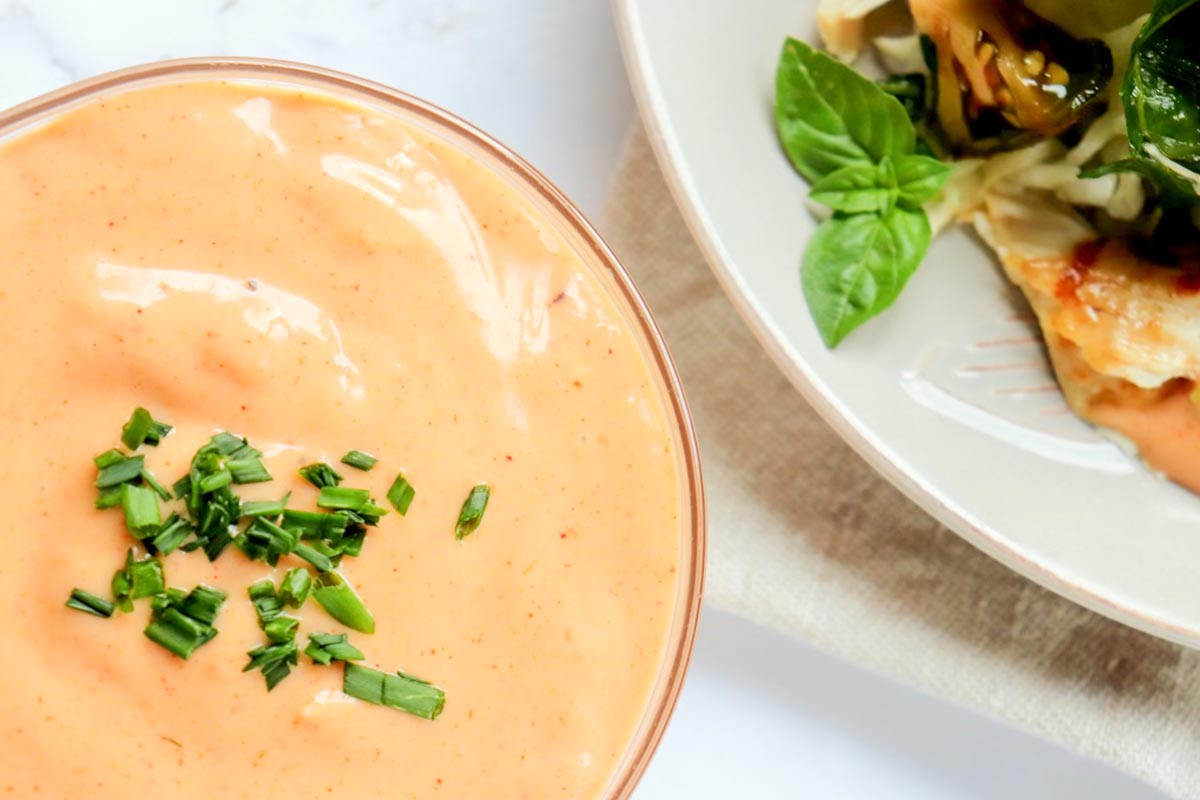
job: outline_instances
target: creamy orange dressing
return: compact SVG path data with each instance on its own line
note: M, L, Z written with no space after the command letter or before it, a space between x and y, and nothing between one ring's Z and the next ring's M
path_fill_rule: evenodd
M0 400L0 499L6 521L0 573L0 626L7 644L0 698L0 796L61 798L195 797L592 798L602 792L632 738L663 658L677 584L681 512L676 450L656 381L625 318L590 270L535 208L495 175L448 144L379 111L288 89L196 81L121 92L71 110L0 148L1 358L6 370ZM115 444L121 423L139 403L178 428L147 462L166 484L184 474L191 454L217 427L235 430L266 451L275 482L247 488L249 497L275 497L292 488L294 507L311 508L316 492L293 476L296 466L361 447L382 459L371 474L342 471L381 499L401 467L418 491L408 517L390 514L343 570L377 618L377 634L350 636L376 666L422 676L446 689L446 710L434 723L341 696L341 669L302 665L268 695L259 672L242 674L246 651L263 640L244 590L252 581L282 574L231 549L212 565L199 552L166 558L169 585L208 583L230 592L215 639L184 663L142 636L149 607L105 621L64 609L65 596L75 585L104 595L129 543L119 512L93 510L91 456ZM493 496L480 529L462 544L452 536L459 505L475 482L491 483ZM303 608L303 631L344 631L312 601Z
M1143 402L1098 402L1091 406L1089 416L1097 424L1120 433L1134 443L1141 458L1152 468L1192 491L1200 494L1200 413L1190 396L1191 388L1189 381L1182 386L1164 390L1155 399Z

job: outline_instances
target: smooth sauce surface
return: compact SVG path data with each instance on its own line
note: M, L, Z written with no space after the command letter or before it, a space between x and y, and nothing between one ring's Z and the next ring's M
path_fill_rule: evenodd
M192 82L129 91L88 103L0 148L0 259L6 266L0 293L0 357L7 368L0 403L0 495L9 521L0 569L0 617L10 648L0 692L0 795L66 798L193 797L590 798L602 791L631 739L663 657L678 577L680 509L675 447L655 382L626 323L583 263L523 199L455 148L377 112L317 95L251 85ZM259 672L241 674L246 651L262 642L244 587L276 572L231 548L213 565L198 552L166 558L168 585L209 583L230 592L215 637L185 664L143 637L149 607L104 621L62 608L75 585L104 595L129 543L118 512L94 511L91 456L115 444L121 423L139 403L178 428L146 461L166 484L183 474L193 450L219 427L236 431L267 452L275 480L245 494L273 498L293 488L293 507L311 508L316 492L290 476L302 464L362 447L382 459L375 471L347 477L382 498L400 468L418 490L407 518L392 513L342 569L377 617L376 635L351 634L371 665L413 673L446 689L446 711L434 723L341 696L341 669L302 665L268 695ZM494 487L484 523L465 543L454 542L453 522L470 486L481 481ZM310 601L302 610L302 632L345 630Z

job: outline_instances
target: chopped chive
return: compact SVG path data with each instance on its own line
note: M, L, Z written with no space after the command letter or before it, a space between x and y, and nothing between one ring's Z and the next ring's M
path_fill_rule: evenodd
M227 596L223 591L201 584L191 590L179 605L180 610L189 617L210 626L215 622L217 615Z
M248 449L253 450L249 445L247 440L230 433L222 431L210 437L209 445L219 454L225 456L233 456L243 449Z
M290 641L260 646L255 648L247 653L250 658L249 663L243 668L243 672L261 669L269 692L290 673L290 666L298 663L298 650L294 641Z
M280 585L278 593L279 598L284 604L293 608L299 608L308 596L312 586L311 576L307 569L301 567L289 570Z
M300 468L297 472L309 482L319 489L338 486L344 477L326 463L318 462Z
M115 607L113 603L79 588L74 588L71 593L66 603L67 607L100 617L105 618L111 617L114 612Z
M398 709L429 720L437 719L444 707L445 695L443 690L427 682L401 672L391 674L352 663L346 663L344 668L343 693L365 701Z
M130 613L134 609L131 597L132 585L132 578L130 570L133 563L133 552L131 548L127 553L124 566L113 573L110 585L111 592L116 606L124 613Z
M334 661L356 661L365 658L364 654L348 642L347 634L308 633L309 643L304 652L314 663L327 666Z
M157 480L149 470L143 469L141 473L141 477L145 484L150 488L164 501L168 501L172 499L171 491L169 490Z
M369 471L378 463L378 459L363 451L354 448L341 457L341 463L363 471Z
M154 597L151 602L151 607L154 612L158 612L164 610L169 607L178 606L185 600L188 593L184 590L176 587L172 587L167 589L164 593Z
M290 491L279 500L253 501L242 502L241 511L241 517L263 517L274 518L283 514L290 499Z
M119 450L114 448L106 451L94 457L93 462L98 471L110 466L127 460L129 457Z
M165 591L165 583L162 563L156 559L151 558L127 564L126 573L129 584L128 596L130 600L135 600L155 596Z
M261 458L250 458L231 460L226 463L226 467L229 471L233 482L239 484L244 484L271 481L272 477Z
M415 496L415 490L401 472L396 477L391 487L387 493L387 498L392 505L402 516L405 515Z
M490 497L490 487L484 483L473 487L468 497L464 502L455 527L455 540L461 540L472 533L478 528Z
M152 420L150 427L146 433L145 438L145 443L155 446L159 445L164 438L173 430L173 426L159 421Z
M280 643L293 640L300 620L294 617L284 615L280 615L261 626L269 641L276 643Z
M369 490L335 486L327 486L321 489L317 502L318 507L329 509L346 509L357 512L370 502L370 494Z
M283 612L283 607L276 593L273 582L269 579L263 579L251 585L248 589L248 595L254 608L260 627L262 627L279 616Z
M95 508L100 509L107 509L114 508L121 505L123 492L123 487L119 485L102 489L94 503Z
M278 563L279 556L290 554L299 542L299 534L281 527L265 517L257 517L237 539L238 546L251 560L263 560L273 566Z
M193 531L190 523L183 519L176 513L172 513L160 527L151 542L154 548L165 556L179 548L187 536Z
M205 494L213 492L218 489L230 485L233 481L232 473L226 469L221 469L204 476L199 483L199 489L200 493Z
M353 588L339 573L327 571L318 574L317 585L312 592L314 599L336 620L355 630L370 634L375 632L375 620Z
M122 428L122 443L132 451L144 442L155 446L159 444L163 438L173 430L172 426L153 419L149 411L143 407L139 407L134 410L129 420Z
M299 532L302 539L312 539L331 538L341 536L345 532L347 525L347 518L339 514L332 514L319 512L299 511L289 509L284 512L281 521L282 528Z
M127 529L135 539L145 539L157 532L162 522L157 496L151 489L126 483L123 488L122 501Z
M94 484L96 488L102 489L139 479L144 468L144 455L128 457L122 455L121 460L104 459L105 466L100 468Z
M214 628L185 614L178 608L170 605L159 613L144 630L144 634L150 639L178 657L187 660L195 650L212 639L218 633Z
M322 572L327 572L333 570L336 566L331 558L327 555L321 552L314 545L304 542L298 542L293 549L293 554L308 562Z

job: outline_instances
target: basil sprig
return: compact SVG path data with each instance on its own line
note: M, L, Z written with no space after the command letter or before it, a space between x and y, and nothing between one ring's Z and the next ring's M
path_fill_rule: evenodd
M891 306L927 251L932 231L920 204L934 197L950 174L950 167L935 159L917 154L917 131L901 103L855 70L791 37L784 44L776 75L776 123L781 143L796 170L811 183L811 199L832 209L834 215L823 221L809 243L801 264L802 285L809 310L825 344L831 349L859 325Z

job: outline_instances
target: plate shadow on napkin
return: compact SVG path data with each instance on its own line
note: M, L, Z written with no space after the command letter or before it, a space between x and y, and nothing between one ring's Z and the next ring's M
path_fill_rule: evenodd
M710 539L706 598L715 605L810 642L824 650L1108 762L1181 798L1200 798L1200 654L1104 618L1040 587L980 552L931 518L879 476L827 426L782 375L742 322L705 263L671 197L641 128L630 138L602 220L601 231L632 274L659 322L682 377L698 430L708 490Z

